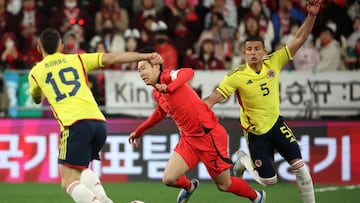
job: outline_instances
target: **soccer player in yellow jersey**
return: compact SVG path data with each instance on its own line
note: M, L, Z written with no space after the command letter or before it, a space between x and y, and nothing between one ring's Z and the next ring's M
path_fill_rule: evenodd
M29 92L36 104L39 103L46 97L51 106L54 115L60 124L61 132L59 155L58 160L60 171L62 188L72 197L75 202L82 203L113 203L112 199L108 198L100 181L96 174L88 168L89 163L94 159L100 159L99 153L106 140L107 130L104 116L100 110L90 90L86 72L112 64L133 62L141 60L149 60L155 64L159 64L163 61L160 55L156 53L143 54L134 52L110 53L61 54L63 46L59 32L53 29L46 29L41 34L38 49L43 56L43 60L37 63L31 70L28 78L30 86Z
M282 66L287 63L306 40L311 32L322 2L318 0L308 1L307 8L308 14L306 19L296 34L293 40L280 50L266 56L266 52L262 37L252 37L247 39L245 43L245 54L247 63L225 75L216 90L204 100L210 107L228 97L234 92L238 99L240 107L240 123L246 137L249 150L250 156L241 151L239 153L239 157L234 166L234 172L241 176L245 168L246 168L256 181L263 185L274 185L277 181L277 175L273 165L274 155L275 148L281 154L290 165L295 174L298 187L304 203L315 203L315 197L311 175L307 169L301 155L300 149L295 137L290 129L285 123L283 118L280 114L279 87L280 73Z

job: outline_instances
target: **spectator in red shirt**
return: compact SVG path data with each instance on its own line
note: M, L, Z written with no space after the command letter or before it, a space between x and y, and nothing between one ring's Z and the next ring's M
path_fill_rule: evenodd
M169 40L167 25L162 21L160 21L156 23L153 23L152 28L154 35L155 48L158 53L163 57L164 61L164 65L165 69L170 69L172 70L177 69L178 63L178 52L173 44Z
M24 54L32 48L32 44L37 43L35 40L36 38L36 33L41 31L47 27L47 19L45 15L39 10L36 8L36 4L35 0L23 0L23 6L21 11L18 16L19 25L18 28L20 32L19 37L20 42L21 46L21 50Z
M32 66L38 62L41 61L42 57L41 53L38 50L38 46L39 36L40 32L36 32L38 33L35 33L34 38L32 41L31 45L30 43L30 48L25 52L24 53L24 57L25 69L31 69Z
M134 52L136 52L137 51L139 46L138 46L140 38L140 32L135 28L133 29L129 29L125 30L124 34L125 42L125 51ZM137 62L128 62L130 63L126 63L120 64L121 68L121 70L132 71L138 70L137 69Z
M168 30L169 38L171 39L172 43L178 51L179 66L181 65L186 53L192 49L193 45L197 40L201 32L203 26L201 23L199 16L188 2L187 0L176 0L173 5L168 5L164 7L163 18L168 26Z
M0 48L1 58L0 63L1 69L9 69L13 70L18 69L23 69L25 68L24 64L23 53L19 50L18 41L15 34L11 32L7 32L2 35L2 37L0 43Z
M211 110L201 99L188 83L192 78L195 72L190 68L183 68L176 70L162 70L162 65L151 65L149 61L138 61L138 71L141 78L146 84L154 87L153 94L156 103L156 107L152 115L139 126L129 136L129 143L136 147L139 145L141 137L145 131L157 124L169 114L177 125L180 130L180 139L171 156L165 169L163 179L164 184L171 187L182 188L178 196L177 202L186 202L199 185L199 181L195 179L190 180L186 177L185 173L194 167L201 161L205 164L209 173L217 187L221 191L233 193L239 196L245 197L256 203L265 202L265 195L264 191L257 191L250 187L247 182L241 178L230 176L230 169L233 165L228 153L228 138L227 133L223 126L218 122L218 118Z
M123 32L128 28L129 24L129 22L128 13L126 9L121 7L118 1L114 0L102 0L101 2L101 6L95 15L95 31L97 34L101 34L103 27L104 23L107 19L111 19L112 20L114 24L114 28L122 32Z
M8 0L0 0L0 35L2 35L6 32L14 32L14 33L18 32L17 28L18 27L13 25L15 25L19 22L16 21L18 21L15 15L14 15L8 11L7 10Z
M70 54L78 54L85 53L85 50L81 49L79 45L79 41L76 34L72 31L69 31L64 34L63 39L64 46L63 53Z
M71 30L74 25L76 25L84 27L84 34L86 34L85 38L88 39L93 36L94 30L94 20L89 14L87 10L79 4L78 4L77 0L64 0L62 6L52 13L49 20L49 25L53 28L59 30L62 35L68 31Z
M144 29L144 24L147 17L152 17L155 21L162 20L162 14L158 11L156 9L155 4L159 2L158 1L150 0L141 0L141 6L140 10L135 11L133 17L131 18L130 27L140 29L138 30Z
M183 64L184 67L189 67L198 70L221 70L225 69L225 63L215 56L215 42L211 39L205 39L202 43L201 47L200 48L200 52L192 55L193 56L189 56L185 57Z

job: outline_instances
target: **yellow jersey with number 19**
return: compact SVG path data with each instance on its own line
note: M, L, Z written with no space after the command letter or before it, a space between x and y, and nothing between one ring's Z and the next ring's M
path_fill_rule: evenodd
M262 70L257 74L248 64L244 64L225 75L223 79L217 88L217 90L223 97L227 98L235 91L238 100L240 105L240 121L242 128L257 135L264 134L270 130L277 120L280 114L280 97L279 84L281 68L290 60L292 60L291 54L287 46L269 55L265 56L262 63Z
M41 61L36 64L31 70L28 77L29 83L29 93L33 96L38 96L42 93L47 99L56 118L61 126L61 131L65 127L70 126L79 120L83 120L87 119L94 120L101 120L105 121L105 117L100 110L96 101L90 89L87 74L87 72L100 67L103 67L102 60L102 53L69 54L56 53L47 56Z

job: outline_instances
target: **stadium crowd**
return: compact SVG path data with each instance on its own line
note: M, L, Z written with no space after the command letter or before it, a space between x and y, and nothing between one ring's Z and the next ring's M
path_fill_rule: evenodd
M188 67L198 70L216 70L236 68L240 64L244 62L243 52L244 48L244 41L248 36L258 35L263 38L268 53L278 49L285 45L293 36L306 17L305 8L307 0L142 0L64 0L60 1L44 0L0 0L0 85L1 94L6 90L1 72L8 70L28 70L42 57L37 50L37 41L40 33L44 28L51 27L56 29L61 33L64 44L64 53L136 51L144 46L153 46L164 59L164 67L176 69L180 67ZM360 66L360 0L323 0L323 7L318 16L316 24L311 35L305 44L283 70L311 70L317 72L339 70L358 70ZM89 77L99 90L99 103L103 102L103 74L98 74L95 78ZM130 71L136 69L136 63L111 65L105 69Z

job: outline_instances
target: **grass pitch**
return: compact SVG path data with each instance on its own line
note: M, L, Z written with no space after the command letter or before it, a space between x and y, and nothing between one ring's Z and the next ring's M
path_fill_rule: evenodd
M179 189L167 187L160 182L131 182L129 183L104 183L105 190L115 203L129 203L133 200L141 200L147 203L171 203L175 202ZM59 184L24 183L20 184L0 183L0 203L73 203L72 199L61 189ZM360 196L358 195L360 191L360 186L319 185L315 185L317 203L356 203L360 202ZM204 180L191 198L188 203L214 203L251 202L244 198L238 197L232 194L219 192L213 183ZM303 203L300 197L295 184L283 183L279 183L274 186L264 188L252 182L250 184L256 189L265 189L267 193L267 203Z

